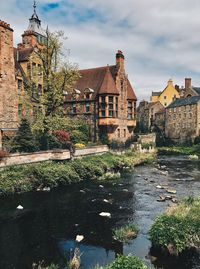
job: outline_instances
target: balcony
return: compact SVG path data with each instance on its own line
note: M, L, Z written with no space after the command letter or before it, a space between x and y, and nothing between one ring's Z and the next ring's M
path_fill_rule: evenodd
M116 118L99 118L99 125L103 125L101 126L105 125L109 126L107 125L118 126L119 124L118 119Z

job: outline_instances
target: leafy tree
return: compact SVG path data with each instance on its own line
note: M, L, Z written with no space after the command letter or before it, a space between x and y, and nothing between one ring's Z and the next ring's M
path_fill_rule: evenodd
M51 33L47 28L46 33L46 42L44 46L40 48L36 47L34 51L35 55L39 60L41 64L40 70L37 70L42 74L43 86L42 93L39 93L36 84L37 86L38 77L30 77L25 80L25 86L29 96L31 103L35 103L40 110L40 112L34 119L32 126L33 131L37 133L43 133L44 137L48 137L47 134L50 129L49 123L53 119L57 120L64 117L64 111L63 113L64 105L64 96L72 90L75 83L79 77L79 74L77 66L65 61L66 57L63 52L63 44L62 42L65 38L63 32L59 32Z
M37 150L38 150L38 146L35 140L35 138L31 131L30 125L28 120L24 118L24 119L21 120L21 123L15 137L14 136L13 142L13 146L12 151L27 152L33 152Z

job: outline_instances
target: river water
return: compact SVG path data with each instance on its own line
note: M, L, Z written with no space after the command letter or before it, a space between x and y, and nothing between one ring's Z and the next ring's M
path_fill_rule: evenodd
M156 164L149 166L137 166L132 174L124 174L120 181L107 183L86 181L75 185L57 189L47 193L41 192L22 194L0 199L0 269L31 269L33 263L44 260L46 266L52 263L61 264L70 256L70 250L76 246L74 239L78 235L84 235L84 239L79 246L81 254L82 269L92 269L96 264L105 265L113 260L118 253L133 254L140 257L151 268L176 269L200 269L200 259L198 254L194 253L185 254L178 259L160 256L153 265L148 256L151 244L148 238L148 232L156 216L163 212L173 202L156 202L160 195L166 195L166 190L156 188L157 185L167 186L177 190L176 198L180 199L190 195L199 196L200 180L200 161L190 161L186 156L159 156ZM128 222L134 222L139 227L140 231L137 238L123 245L112 240L112 229ZM106 218L99 216L100 212L111 212L111 218ZM19 204L23 206L25 210L15 210ZM105 203L104 199L110 201Z

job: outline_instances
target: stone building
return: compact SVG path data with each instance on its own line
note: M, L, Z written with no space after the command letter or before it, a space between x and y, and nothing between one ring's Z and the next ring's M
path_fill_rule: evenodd
M173 82L170 78L167 85L163 91L156 92L152 92L152 94L150 100L151 102L155 102L159 101L164 107L166 107L176 99L181 97L180 96L179 91L173 86Z
M192 79L190 78L185 78L185 87L183 91L184 92L183 97L184 98L195 96L196 96L200 95L200 87L196 87L192 86Z
M72 94L65 97L65 113L73 117L76 116L83 116L88 122L94 142L99 138L108 137L109 140L125 141L133 136L136 123L136 103L137 99L134 91L126 74L124 64L124 54L119 50L116 55L116 64L111 66L107 66L83 70L80 70L81 77L76 84Z
M0 150L2 147L2 137L4 133L9 131L13 131L17 129L18 117L18 95L16 86L15 73L15 66L13 50L13 31L10 27L10 25L0 20Z
M190 140L194 141L194 138L200 135L200 95L199 95L197 96L196 96L185 98L178 99L171 104L166 108L166 116L165 133L166 137L171 139L176 142L182 142Z
M152 131L154 129L156 117L156 113L157 113L165 108L164 107L159 101L155 102L151 102L143 101L139 104L137 111L138 128L139 132L143 133L147 133Z

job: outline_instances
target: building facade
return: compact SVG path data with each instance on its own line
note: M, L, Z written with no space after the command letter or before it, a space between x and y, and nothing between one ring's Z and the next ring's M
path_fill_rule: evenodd
M18 97L15 76L15 66L13 50L13 31L10 27L10 25L0 20L0 150L2 147L2 137L5 132L13 131L17 129L18 119Z
M152 94L150 100L152 102L158 102L158 101L165 107L166 107L172 103L175 99L180 98L180 96L179 91L173 86L173 82L170 78L167 85L163 91L156 92L152 92Z
M165 136L176 142L183 142L191 140L193 141L195 137L199 136L200 134L200 95L186 98L179 99L175 101L170 105L166 108L166 115L165 132Z
M124 64L124 54L119 50L116 55L116 65L108 66L83 70L80 70L81 77L77 82L73 91L73 93L65 97L65 111L66 115L75 116L80 116L85 117L90 127L91 135L94 141L107 137L110 141L115 140L124 142L133 136L136 123L136 103L137 99L134 91L126 74Z
M140 133L146 133L150 132L154 129L156 122L156 114L162 110L164 109L164 107L159 101L155 102L153 102L141 101L138 107L137 112L138 125L138 129Z

